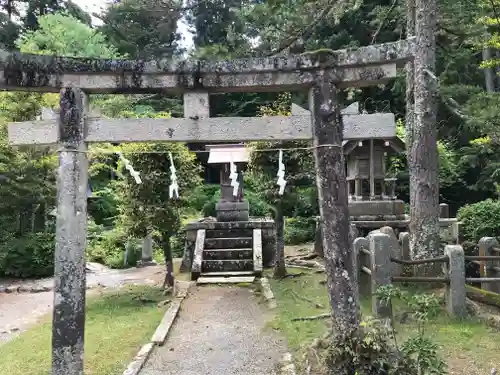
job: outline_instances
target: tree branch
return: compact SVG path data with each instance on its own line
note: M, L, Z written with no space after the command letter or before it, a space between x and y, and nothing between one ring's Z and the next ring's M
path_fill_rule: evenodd
M376 38L385 24L385 23L388 19L390 15L395 8L397 4L397 0L393 0L393 1L389 9L384 17L381 22L378 28L374 34L372 38L372 40L370 44L374 44L376 39Z
M275 51L267 55L272 57L275 56L291 46L301 38L302 38L317 25L326 17L328 16L333 9L333 5L329 2L325 7L319 14L311 23L288 39Z

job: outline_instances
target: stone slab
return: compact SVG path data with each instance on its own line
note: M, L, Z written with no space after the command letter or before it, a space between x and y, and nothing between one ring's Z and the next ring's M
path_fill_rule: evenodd
M253 271L253 259L231 259L229 260L203 260L201 269L203 273L208 272L222 272L226 271L230 272L235 271Z
M259 280L260 285L262 294L267 303L268 307L271 309L277 308L277 304L273 293L268 280L266 277L261 277Z
M160 346L164 344L169 331L178 313L180 308L181 300L173 300L163 317L162 320L151 338L151 342Z
M192 279L196 279L199 275L202 269L203 258L203 254L205 238L205 230L200 228L197 232L194 253L193 258L193 262L191 268L191 273Z
M239 249L216 249L204 250L203 259L206 260L228 260L249 259L253 259L253 252L252 248L241 248Z
M133 360L128 366L126 370L123 373L123 375L138 375L144 365L148 359L155 346L155 343L148 343L143 346Z
M242 235L237 231L244 230L248 230L250 229L248 237L252 237L253 233L251 230L259 228L262 229L273 229L275 225L274 220L265 218L263 219L250 218L249 221L239 222L220 222L216 221L198 222L200 221L188 223L185 227L186 230L198 229L213 230L230 230L242 237L247 237L246 235ZM213 238L213 234L209 234L207 237ZM227 232L223 235L228 238Z
M262 230L260 229L254 229L253 232L253 264L254 270L257 274L261 274L263 270L262 246Z
M197 284L228 284L249 283L253 283L255 280L255 276L251 276L221 277L205 277L203 276L199 278L198 277Z
M214 249L247 249L252 247L252 238L250 237L244 238L246 237L236 237L230 238L220 237L218 238L206 238L205 241L205 247L204 245L205 250Z
M389 215L398 216L402 216L405 214L404 209L404 202L401 200L383 201L385 200L374 200L372 201L349 201L348 205L350 217L375 216L385 216Z
M201 273L201 276L226 276L228 277L233 276L237 277L238 276L253 275L254 272L252 271L230 271L226 272L205 272Z

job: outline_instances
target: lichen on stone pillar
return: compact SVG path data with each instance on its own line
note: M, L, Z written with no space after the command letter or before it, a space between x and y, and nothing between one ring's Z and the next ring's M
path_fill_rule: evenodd
M60 139L59 164L57 182L57 206L56 243L54 263L54 300L52 334L52 375L83 375L86 276L85 271L85 252L87 233L87 196L88 170L87 149L84 141L88 103L87 97L82 90L75 88L64 88L60 94L60 113L59 128Z

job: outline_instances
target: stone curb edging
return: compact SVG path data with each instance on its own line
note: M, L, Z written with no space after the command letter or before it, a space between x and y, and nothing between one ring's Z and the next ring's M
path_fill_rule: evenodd
M262 277L258 279L261 287L261 290L269 308L274 310L277 306L275 298L270 286L268 279L266 277Z
M265 277L260 277L259 281L261 288L262 293L267 303L268 308L273 309L277 308L277 304L268 279ZM279 371L280 375L296 375L296 370L295 365L293 361L292 353L288 352L283 355L279 365Z
M3 294L35 294L47 292L53 292L55 287L37 286L32 286L34 287L26 286L19 286L13 285L15 286L0 287L0 295ZM98 287L97 285L91 285L86 287L86 290L94 289Z
M176 293L175 300L170 304L152 337L150 343L143 345L137 354L124 372L123 375L138 375L156 346L160 346L164 344L169 331L172 326L179 311L182 302L187 295L189 290L193 284L192 282L188 282L187 287L183 288Z
M283 355L282 362L281 360L279 371L281 375L296 375L296 370L291 353L288 352Z

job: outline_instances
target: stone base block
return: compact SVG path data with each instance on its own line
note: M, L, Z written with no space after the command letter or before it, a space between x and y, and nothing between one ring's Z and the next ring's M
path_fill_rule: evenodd
M244 221L249 221L249 204L246 200L242 202L220 202L216 204L216 211L217 221L221 222Z
M140 268L152 266L156 266L158 265L156 261L152 260L142 260L144 261L139 261L137 264L137 268Z
M372 201L349 201L349 217L367 217L371 216L376 217L397 217L397 219L404 219L404 202L401 200L376 200Z

